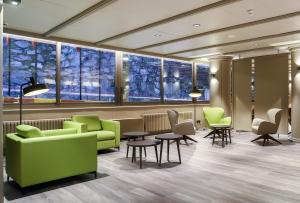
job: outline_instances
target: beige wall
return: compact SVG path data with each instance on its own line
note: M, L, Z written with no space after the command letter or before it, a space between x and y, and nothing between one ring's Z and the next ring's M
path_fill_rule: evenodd
M210 70L212 74L216 74L216 76L211 78L210 83L210 89L211 101L210 99L211 106L216 106L224 108L226 115L230 116L232 115L231 104L231 65L232 57L224 56L218 56L220 57L215 57L210 59Z
M115 119L136 118L140 118L142 114L151 113L161 112L165 112L170 108L174 109L178 111L190 111L194 112L194 104L167 105L152 105L130 106L117 106L85 107L73 104L73 107L69 106L58 107L42 105L28 106L24 107L23 115L23 119L26 120L44 119L51 118L65 118L70 117L75 114L97 114L100 118L107 119ZM18 106L7 106L4 111L4 121L14 121L19 119L19 115ZM201 124L204 124L202 108L209 104L197 104L196 113L196 119L201 120Z
M255 57L255 85L256 89L255 104L255 117L257 117L265 119L267 110L271 108L280 108L284 110L282 116L279 132L287 134L288 128L288 54L277 54L267 56Z
M292 135L294 140L299 141L300 141L300 73L298 73L297 68L297 66L300 66L300 48L298 48L292 50L292 100L292 110L291 114L292 118L291 117L292 129Z
M233 61L233 121L234 121L233 125L236 130L243 130L250 131L251 129L251 125L252 121L251 116L252 116L251 109L252 104L251 99L252 101L251 94L251 60L252 59L249 58L245 59L241 59Z

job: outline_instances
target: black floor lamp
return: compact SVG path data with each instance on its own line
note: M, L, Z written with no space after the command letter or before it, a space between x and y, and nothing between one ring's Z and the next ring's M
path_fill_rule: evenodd
M196 99L201 96L202 96L201 91L201 90L195 87L194 87L192 91L192 92L188 95L194 99ZM197 126L196 115L196 103L194 103L194 120L195 126Z
M37 95L42 94L49 91L49 89L47 85L45 84L37 84L34 78L32 77L31 77L29 82L25 83L20 85L20 98L19 102L20 106L20 124L22 124L22 103L23 95L26 96L33 96ZM27 86L24 88L22 87Z

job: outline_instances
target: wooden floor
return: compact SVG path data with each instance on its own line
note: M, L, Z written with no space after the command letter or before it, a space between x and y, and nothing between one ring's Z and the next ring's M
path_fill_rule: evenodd
M207 133L202 131L198 135L193 137L200 142L188 146L181 144L182 164L172 163L164 163L161 167L157 167L154 150L147 149L148 156L143 164L144 169L139 169L138 163L131 164L130 158L126 159L126 142L122 142L121 150L102 153L98 155L98 178L94 179L93 175L85 175L52 182L33 187L23 196L13 182L5 183L5 201L10 202L34 203L53 202L70 202L74 203L81 202L115 202L119 203L134 202L154 202L158 203L173 202L226 202L230 203L241 202L269 202L273 203L282 202L300 202L300 145L288 141L286 136L282 135L280 139L283 143L282 145L272 144L262 147L260 142L256 143L249 142L256 136L246 133L233 133L233 143L223 148L219 145L211 146L211 139L201 138ZM177 161L176 144L171 144L171 161ZM166 151L164 151L163 161L166 162Z

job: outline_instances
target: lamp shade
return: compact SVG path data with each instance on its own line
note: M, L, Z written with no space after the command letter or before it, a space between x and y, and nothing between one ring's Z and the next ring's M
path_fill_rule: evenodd
M31 81L31 85L28 86L23 89L23 92L24 96L33 96L37 95L42 94L49 91L49 89L47 85L45 84L36 84L36 83L33 77L31 77L30 80Z
M202 94L200 90L195 87L194 87L192 91L189 95L189 96L193 98L197 98L201 96L202 96Z

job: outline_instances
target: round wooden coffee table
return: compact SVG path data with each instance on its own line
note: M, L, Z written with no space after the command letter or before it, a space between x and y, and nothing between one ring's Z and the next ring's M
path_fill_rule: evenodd
M163 147L163 143L166 139L167 143L167 159L169 163L169 157L170 145L170 141L175 141L177 145L178 156L179 158L179 162L181 165L181 157L179 143L182 138L183 140L183 136L182 135L170 133L171 134L163 134L155 136L155 138L161 141L160 153L160 157L159 164L161 167L162 153Z
M211 127L214 131L213 136L212 146L214 144L215 140L215 135L218 134L222 139L222 147L226 146L224 144L224 137L226 141L226 145L227 143L227 137L229 137L230 144L231 142L231 127L230 125L214 124L215 125L211 125Z
M132 162L135 161L136 161L136 148L139 148L140 168L142 168L142 148L151 147L153 147L154 145L156 156L156 161L158 162L157 145L161 144L159 140L140 140L138 141L131 141L127 142L127 146L129 147L133 147L132 156Z
M145 140L145 136L147 136L150 134L147 132L141 132L138 131L134 132L127 132L123 133L123 137L126 137L128 141L128 142L132 140L135 141L139 138L142 138L142 140ZM126 158L128 158L129 148L128 144L127 147ZM144 150L145 158L146 156L146 148L145 146Z

